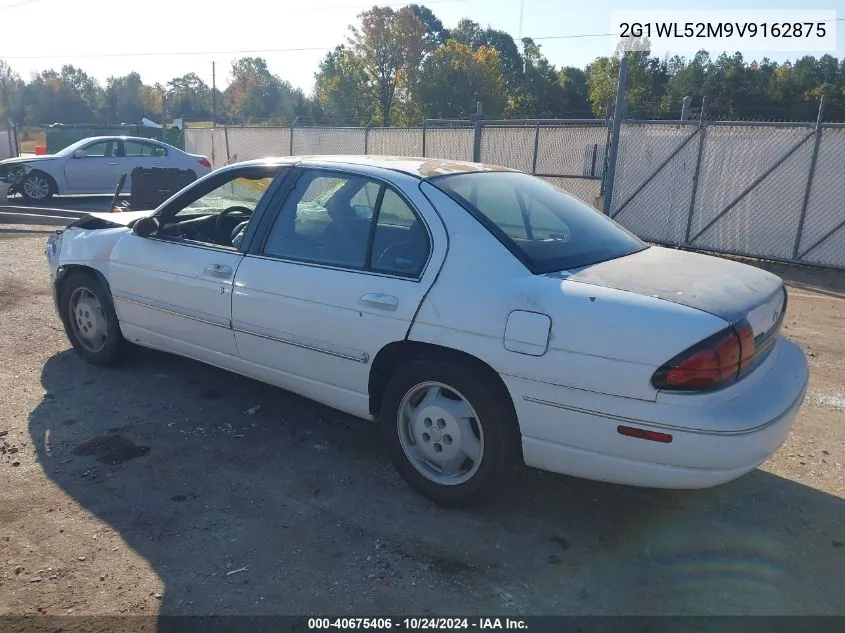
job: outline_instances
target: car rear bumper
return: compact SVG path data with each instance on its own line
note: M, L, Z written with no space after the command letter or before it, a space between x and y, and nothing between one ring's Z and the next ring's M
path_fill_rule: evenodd
M523 454L526 465L549 471L608 482L659 488L705 488L736 479L769 459L783 444L806 394L809 372L803 352L791 341L781 338L763 367L732 389L731 397L716 401L710 396L689 395L684 405L679 408L677 396L670 402L631 402L629 415L620 412L618 398L569 389L505 376L515 404L523 437ZM621 425L671 435L671 442L665 443L624 436L618 430ZM714 429L713 420L726 420L730 422Z

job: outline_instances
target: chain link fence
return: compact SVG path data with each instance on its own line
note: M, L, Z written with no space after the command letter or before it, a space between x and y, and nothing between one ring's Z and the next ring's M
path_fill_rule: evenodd
M187 128L185 138L187 151L208 156L215 168L235 162L272 156L293 156L323 154L417 156L466 161L478 160L513 168L539 175L590 204L599 196L606 155L607 127L604 120L517 122L506 121L489 122L477 127L469 120L444 121L434 120L418 128L248 127Z
M613 199L610 206L610 216L642 238L652 242L726 254L845 269L845 129L840 125L736 122L649 122L625 121L622 126Z
M621 126L610 217L649 242L714 252L845 269L845 126L830 124L783 124L736 122L625 120ZM190 128L186 131L186 150L209 156L214 166L261 157L324 154L417 156L493 163L537 175L588 203L600 208L610 138L605 120L481 121L429 121L421 128L242 127Z

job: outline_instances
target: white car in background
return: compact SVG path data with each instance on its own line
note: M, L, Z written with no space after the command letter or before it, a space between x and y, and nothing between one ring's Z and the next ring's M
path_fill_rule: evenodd
M516 464L602 481L661 488L705 488L736 479L768 459L783 444L808 388L808 364L799 347L780 333L788 296L781 278L754 267L718 258L645 244L598 211L538 178L505 168L441 160L330 156L252 161L221 168L182 190L154 211L90 214L48 240L46 252L57 310L75 350L89 362L103 366L117 361L130 343L182 355L270 383L380 425L388 451L399 473L418 493L443 504L471 503L498 491L501 478Z
M52 155L13 158L0 161L0 180L10 184L9 196L18 191L31 202L43 202L57 194L94 194L113 193L122 174L128 174L123 191L129 191L131 186L131 171L137 167L150 168L175 168L183 170L193 170L199 178L211 171L212 167L207 157L188 153L165 143L147 138L118 136L87 137Z

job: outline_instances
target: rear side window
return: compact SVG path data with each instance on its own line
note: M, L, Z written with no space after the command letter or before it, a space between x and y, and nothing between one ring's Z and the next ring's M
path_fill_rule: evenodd
M534 273L539 274L577 268L624 256L645 249L647 245L601 213L565 192L538 178L519 172L475 172L431 178L431 183L449 195L468 211Z
M162 147L153 144L133 141L124 141L124 155L127 157L163 157L167 155L166 150Z
M264 255L305 262L414 278L420 275L426 263L429 249L428 234L423 224L405 200L394 190L385 184L362 176L314 170L305 172L284 204L269 234L263 249Z

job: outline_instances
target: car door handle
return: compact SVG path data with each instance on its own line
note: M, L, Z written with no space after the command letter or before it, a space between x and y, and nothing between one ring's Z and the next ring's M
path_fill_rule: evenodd
M230 266L218 264L212 264L205 268L204 273L207 275L219 278L231 278L233 274L233 270Z
M397 309L399 300L395 296L377 293L370 293L362 296L359 300L362 304L377 308L379 309L392 311Z
M113 166L115 166L119 164L116 162L109 162L106 164Z

